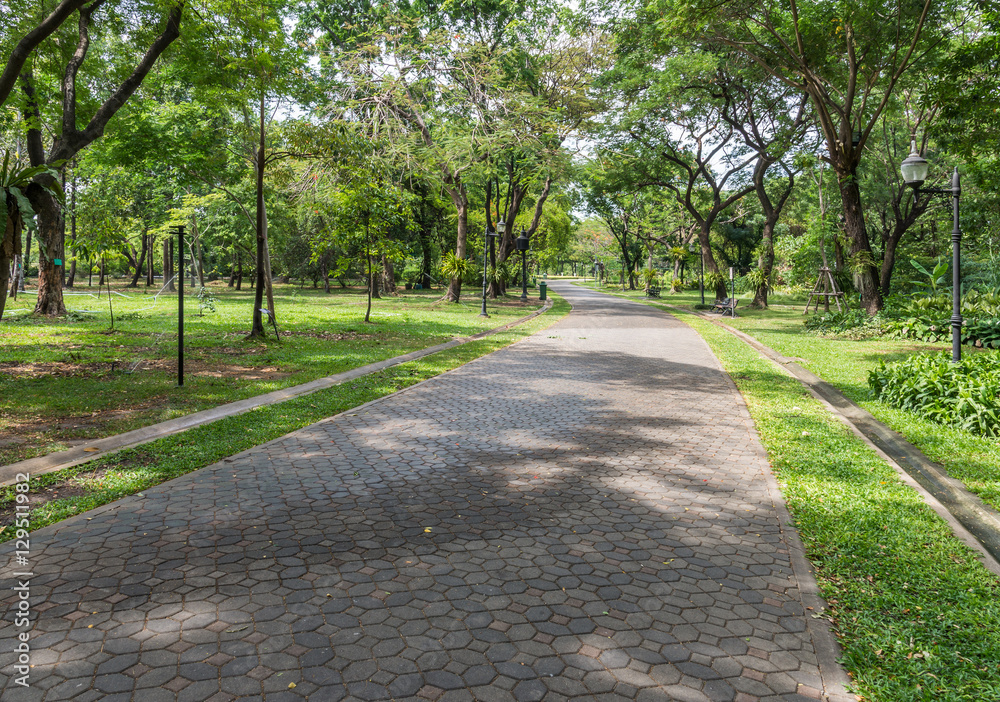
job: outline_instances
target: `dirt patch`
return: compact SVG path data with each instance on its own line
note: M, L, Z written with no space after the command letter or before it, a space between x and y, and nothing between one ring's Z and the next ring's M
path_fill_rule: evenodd
M84 495L91 491L79 483L76 476L59 483L31 492L29 505L33 510L47 503L60 499ZM11 538L16 511L14 502L0 508L0 539ZM98 477L104 473L104 469L100 471L88 473L86 477Z
M0 362L0 374L6 374L16 379L27 378L36 379L46 377L105 377L115 370L123 368L123 362L108 362L73 363L63 362Z
M0 374L4 374L14 379L31 379L77 377L82 378L107 378L113 375L139 373L145 370L154 370L172 373L176 372L176 360L151 359L126 362L119 361L80 363L52 362L41 363L23 362L0 362ZM249 380L273 380L289 377L292 373L280 371L277 367L256 368L232 364L185 360L185 370L188 375L221 378L237 378Z
M281 337L304 337L320 339L328 341L363 340L367 340L378 339L377 335L354 332L328 333L330 332L304 332L282 331Z
M290 372L281 371L276 367L267 367L257 368L231 364L185 360L185 375L201 377L226 378L236 378L246 380L273 380L286 378L292 376ZM155 360L142 361L135 371L153 370L176 373L177 365L176 360L168 360L159 359Z

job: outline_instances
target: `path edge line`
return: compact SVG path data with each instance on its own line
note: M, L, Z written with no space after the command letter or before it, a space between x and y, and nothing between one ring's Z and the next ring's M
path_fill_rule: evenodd
M18 474L37 476L59 471L89 462L121 450L138 446L228 417L245 413L262 406L272 405L307 395L408 362L422 358L496 334L527 322L551 309L553 305L553 299L547 297L542 308L506 324L465 337L458 337L449 341L301 384L206 409L130 431L94 440L86 445L47 454L0 467L0 488L16 483ZM86 451L95 447L98 451Z

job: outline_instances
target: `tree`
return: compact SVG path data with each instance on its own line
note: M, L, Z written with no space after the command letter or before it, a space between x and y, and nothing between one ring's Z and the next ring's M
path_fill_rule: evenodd
M946 36L964 21L955 3L933 3L929 0L909 0L888 6L877 0L845 0L835 3L766 0L755 3L717 3L709 1L654 0L654 6L662 13L660 23L665 32L699 37L744 56L781 82L808 95L827 148L823 157L830 165L838 182L850 255L864 308L873 315L883 306L876 267L863 214L857 167L872 133L892 97L914 69L943 46Z
M28 153L32 166L41 167L65 162L102 136L109 122L135 92L168 46L178 38L185 0L170 3L163 11L155 6L135 14L136 26L129 29L129 47L136 49L144 45L148 47L131 70L90 114L89 120L80 114L89 104L82 104L76 82L90 52L93 23L104 5L104 0L94 0L89 5L63 2L51 16L37 28L45 27L39 34L26 33L5 68L5 74L20 62L18 78L24 97L22 112ZM54 263L63 258L63 221L59 204L50 193L55 177L45 170L34 176L41 188L30 190L29 195L38 217L38 236L40 247L38 287L35 313L45 315L65 315L62 291L62 272ZM67 8L78 13L75 49L61 64L57 106L48 91L37 90L35 69L27 55L38 50L44 38L56 30L51 26L60 16L65 21ZM108 30L115 33L119 30L114 17L108 17ZM47 150L44 142L45 133L55 134ZM147 27L161 25L159 33L151 36ZM0 98L3 94L7 84L0 78ZM57 124L48 127L50 119Z
M602 164L594 163L584 171L583 198L588 210L600 218L606 226L617 245L617 252L623 266L623 270L632 271L637 257L637 230L644 214L641 189L626 189L617 172L605 170ZM629 288L634 289L634 281L630 273L628 278Z
M55 199L62 199L62 193L58 173L46 166L25 167L16 156L12 158L9 151L5 151L4 157L0 171L0 197L4 204L4 223L3 237L0 241L0 319L2 319L7 297L7 287L11 261L22 253L21 231L25 227L35 230L35 214L28 195L33 189L48 188L47 195ZM46 185L39 185L33 180L43 173L47 174Z
M724 105L721 116L742 138L744 144L757 155L752 176L753 187L763 214L760 254L758 258L758 276L752 307L764 308L768 307L768 293L775 259L774 244L775 228L795 185L795 175L801 169L795 165L795 158L812 151L810 144L803 144L811 123L806 95L773 79L750 66L739 67L728 62L718 68L714 79L705 88ZM774 176L775 165L780 174Z

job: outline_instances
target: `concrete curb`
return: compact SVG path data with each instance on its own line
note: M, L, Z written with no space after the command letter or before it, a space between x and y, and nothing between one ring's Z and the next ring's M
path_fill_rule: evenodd
M501 326L472 335L422 349L302 384L204 410L120 434L102 438L78 447L33 458L0 467L0 487L13 484L18 474L42 475L85 463L119 450L140 445L224 418L244 413L261 406L272 405L332 387L345 382L496 334L524 323L551 309L553 302L551 298L546 300L542 308L530 314Z
M783 356L751 336L699 311L685 310L728 331L749 345L801 383L841 421L870 446L900 474L904 481L920 493L931 508L948 523L959 539L981 554L983 566L1000 576L1000 514L967 489L961 482L949 476L944 468L930 460L914 445L845 396L835 387L796 363L794 359Z

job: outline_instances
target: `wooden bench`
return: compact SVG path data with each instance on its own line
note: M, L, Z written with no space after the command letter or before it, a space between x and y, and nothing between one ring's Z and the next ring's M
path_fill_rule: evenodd
M739 301L737 298L726 298L722 300L716 300L709 310L713 312L718 312L724 315L728 312L733 317L737 316L735 311Z
M646 296L652 298L660 298L661 288L657 286L649 286L646 291Z

